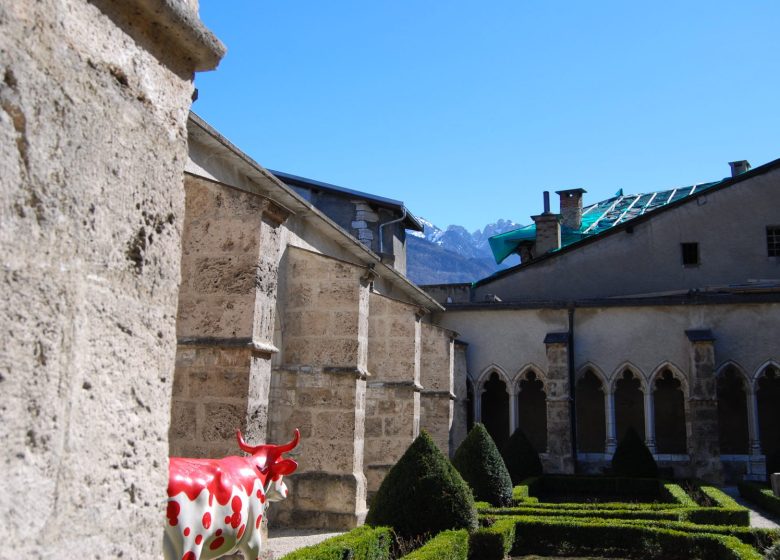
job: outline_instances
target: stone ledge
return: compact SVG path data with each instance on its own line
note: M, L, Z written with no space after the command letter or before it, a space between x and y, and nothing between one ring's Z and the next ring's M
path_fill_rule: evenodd
M396 389L397 388L407 388L412 390L415 392L423 392L423 387L419 384L412 381L372 381L367 384L367 388L384 388L384 387Z
M455 394L450 391L432 390L424 390L424 388L421 392L422 396L434 397L447 398L451 400L456 400L457 398Z
M89 0L108 16L113 11L117 10L131 22L140 17L146 20L156 29L154 35L159 43L173 42L186 53L192 64L194 71L214 70L226 52L226 47L202 22L196 12L187 4L180 0L125 0L118 2L103 0Z
M365 380L372 375L362 367L336 366L314 366L295 364L292 365L286 364L279 366L275 366L273 369L274 372L285 372L299 374L320 374L318 373L333 375L353 375L358 379Z
M262 354L271 354L278 353L279 349L272 344L254 340L250 337L230 338L206 337L182 337L177 340L177 344L181 346L207 347L230 348L248 348L252 351Z

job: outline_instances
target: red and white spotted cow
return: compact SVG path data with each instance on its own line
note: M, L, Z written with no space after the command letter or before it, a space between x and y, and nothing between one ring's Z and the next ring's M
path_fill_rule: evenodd
M172 457L170 461L166 528L164 542L164 555L166 560L210 560L241 550L246 560L254 560L259 557L261 545L261 522L269 501L278 501L287 497L287 489L281 478L295 471L298 465L294 460L282 458L282 454L294 448L299 442L299 432L296 428L293 440L285 445L248 445L237 430L239 448L252 455L247 457L231 456L220 459L200 459Z

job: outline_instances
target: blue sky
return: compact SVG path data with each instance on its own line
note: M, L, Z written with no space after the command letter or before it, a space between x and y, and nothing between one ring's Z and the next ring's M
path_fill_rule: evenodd
M529 216L541 211L543 189L586 188L585 203L609 197L620 187L628 194L716 180L729 174L728 161L746 158L755 166L780 157L780 75L778 71L780 3L775 0L734 2L712 0L675 2L515 0L478 2L419 0L306 1L284 0L201 0L201 18L229 48L217 71L196 75L199 98L192 108L263 166L405 201L413 212L441 226L459 224L473 230L502 217L529 224Z

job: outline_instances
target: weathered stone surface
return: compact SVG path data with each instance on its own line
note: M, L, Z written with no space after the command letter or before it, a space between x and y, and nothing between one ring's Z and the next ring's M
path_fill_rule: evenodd
M420 399L421 407L420 424L432 437L444 454L449 456L455 450L450 448L450 430L452 425L454 408L452 403L454 384L454 349L453 332L428 323L422 323L421 328L421 353L420 382L423 388Z
M279 367L273 371L270 400L271 406L270 440L285 441L296 427L301 429L301 443L288 455L298 461L298 469L288 482L291 498L274 505L271 519L273 524L279 526L349 528L361 524L366 512L366 480L363 470L366 381L353 369L311 367Z
M543 458L545 472L558 473L574 473L574 463L572 452L571 415L568 369L568 348L566 343L546 343L547 363L547 453Z
M186 156L186 122L196 61L168 42L167 32L147 36L148 12L135 10L137 2L99 3L112 17L88 1L39 1L0 4L0 241L3 257L0 323L4 343L0 358L0 438L5 490L0 495L0 516L4 529L4 556L33 558L83 555L86 548L94 557L160 558L160 527L167 479L168 429L175 343L175 311L179 277L180 236L184 206L181 177ZM35 489L35 506L30 508L29 489ZM158 57L164 42L171 56Z

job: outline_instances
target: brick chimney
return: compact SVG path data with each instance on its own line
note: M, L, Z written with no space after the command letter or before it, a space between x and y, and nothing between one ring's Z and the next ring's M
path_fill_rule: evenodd
M550 251L560 248L561 244L561 215L550 213L549 192L544 190L544 211L541 215L532 216L536 226L536 237L534 255L540 256Z
M731 176L735 177L751 169L750 163L746 160L739 160L737 161L729 162L731 169Z
M561 190L556 192L560 197L560 212L562 216L562 223L564 227L575 230L579 230L582 223L582 214L583 206L582 197L586 190L579 188L577 189Z

